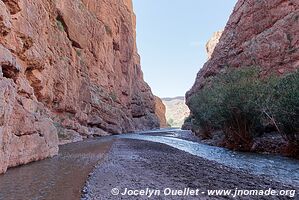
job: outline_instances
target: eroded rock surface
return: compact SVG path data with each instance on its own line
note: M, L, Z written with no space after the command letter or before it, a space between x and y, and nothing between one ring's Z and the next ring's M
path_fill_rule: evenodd
M57 154L58 148L58 135L61 143L79 141L87 137L150 129L159 127L159 121L155 113L155 100L148 85L144 82L136 47L135 20L131 0L111 0L107 1L85 0L46 1L42 0L0 0L0 94L0 173L5 171L9 167L40 159Z
M194 85L191 90L187 93L187 100L198 91L209 81L211 76L214 76L221 71L233 67L260 66L263 70L265 75L272 73L283 74L287 72L293 71L299 68L299 6L298 0L267 0L263 1L249 0L239 0L236 5L232 14L227 24L219 42L216 47L210 59L203 67L198 74Z
M159 97L155 96L155 104L156 102L155 108L155 112L159 119L160 123L160 128L167 128L168 126L166 118L166 107L162 101Z

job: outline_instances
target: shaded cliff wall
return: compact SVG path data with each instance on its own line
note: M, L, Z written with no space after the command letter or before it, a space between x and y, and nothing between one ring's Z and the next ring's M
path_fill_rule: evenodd
M149 86L144 82L136 47L135 18L132 8L132 0L69 0L59 1L37 0L0 0L0 124L0 173L5 171L7 167L14 166L57 154L58 148L58 135L62 143L81 140L96 135L103 135L149 129L159 127L159 122L155 112L155 100Z
M233 67L260 66L263 70L264 75L272 73L282 74L293 71L299 68L299 5L298 0L266 0L262 1L254 0L239 0L236 5L233 12L217 45L210 59L199 72L194 85L191 90L186 93L187 101L191 96L197 92L210 80L209 77L214 76L221 71Z

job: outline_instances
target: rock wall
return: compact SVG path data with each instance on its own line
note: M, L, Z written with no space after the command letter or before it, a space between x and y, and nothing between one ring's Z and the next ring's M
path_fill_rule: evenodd
M160 128L167 128L168 126L166 118L166 107L162 101L159 97L155 96L155 112L159 119L160 123Z
M219 42L209 60L198 73L195 83L191 90L186 94L187 100L198 91L210 80L209 77L214 76L221 71L231 67L260 66L263 70L264 75L272 73L282 74L293 71L299 68L299 4L298 0L265 0L261 1L255 0L239 0L236 5L232 14L227 24Z
M55 155L58 150L58 135L61 143L76 141L97 135L115 134L159 127L159 121L155 113L155 100L148 85L144 82L136 47L135 18L132 8L132 0L69 0L59 1L37 0L0 0L0 126L0 173L5 171L9 167Z
M218 44L223 32L224 31L219 31L215 32L211 38L207 43L206 46L206 50L208 57L208 59L211 59L213 53L217 45Z

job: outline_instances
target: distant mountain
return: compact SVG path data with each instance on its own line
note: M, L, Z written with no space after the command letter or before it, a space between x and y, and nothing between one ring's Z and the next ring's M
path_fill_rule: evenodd
M184 101L185 99L185 97L183 96L179 96L177 97L170 97L162 98L163 101L169 101L176 100L180 100Z
M181 96L177 97L169 98L162 98L162 100L166 107L166 117L168 124L172 127L181 127L183 124L186 117L188 117L190 112L189 109L185 103L185 97Z

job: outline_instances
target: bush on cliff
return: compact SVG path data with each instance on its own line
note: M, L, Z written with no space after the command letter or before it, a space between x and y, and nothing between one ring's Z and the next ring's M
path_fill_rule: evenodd
M196 95L192 97L189 103L190 110L192 110L193 118L195 119L191 120L192 124L192 130L200 133L202 137L206 139L210 137L213 130L221 128L220 124L222 120L220 118L219 112L223 100L222 93L219 93L220 88L218 84L214 84L204 88Z
M209 136L212 131L220 129L225 133L224 145L228 147L240 150L250 150L254 137L264 131L266 126L278 131L284 135L291 145L293 151L298 154L299 144L299 72L280 78L276 77L272 77L261 79L259 76L260 73L258 68L252 67L251 68L229 69L224 73L220 74L212 79L210 84L205 87L197 94L191 98L189 105L192 111L194 119L192 122L195 127L199 127L201 135L205 137Z
M247 150L251 147L253 138L256 133L255 129L260 126L262 115L260 102L259 104L264 84L259 78L259 71L255 68L243 68L241 69L229 70L225 73L219 75L212 80L211 79L212 84L207 86L191 99L190 106L195 118L195 122L203 131L205 135L212 130L217 129L221 129L224 131L226 139L225 138L226 145L232 148L236 148L242 150Z
M276 101L272 101L275 106L272 106L273 110L272 111L275 118L278 124L278 128L280 132L284 135L289 142L290 146L289 153L294 154L298 156L299 152L299 72L297 72L286 76L278 81L274 88L274 96L276 97Z

